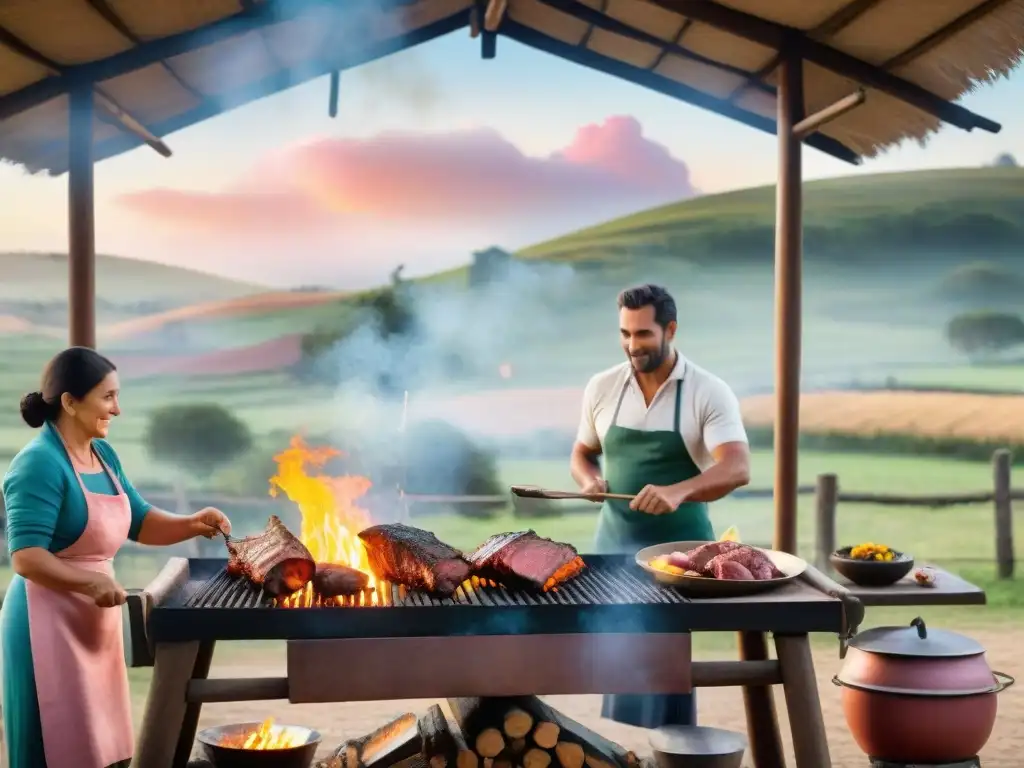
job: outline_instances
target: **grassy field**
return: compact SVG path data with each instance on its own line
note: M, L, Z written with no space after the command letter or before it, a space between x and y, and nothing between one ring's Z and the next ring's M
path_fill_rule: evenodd
M800 398L800 430L810 433L833 433L868 436L885 435L912 435L923 438L968 440L978 442L1016 445L1024 442L1024 396L1008 396L937 392L891 391L834 391L805 393ZM742 405L744 423L751 427L771 426L774 421L775 398L772 394L743 398Z

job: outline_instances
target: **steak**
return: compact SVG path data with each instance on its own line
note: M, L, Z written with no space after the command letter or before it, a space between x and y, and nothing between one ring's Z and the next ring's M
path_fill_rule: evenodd
M703 571L717 578L735 579L740 578L752 578L756 580L768 580L784 576L764 553L752 547L744 545L739 546L718 555L708 562ZM735 568L734 563L742 566L751 576L745 576ZM719 575L719 573L740 573L740 575Z
M311 554L298 538L292 534L276 515L271 515L264 531L255 535L228 541L229 560L227 569L230 574L246 578L274 597L290 595L306 586L315 574L316 566Z
M467 557L477 574L512 587L530 587L546 591L572 578L586 566L573 546L538 536L532 529L523 532L498 534L491 537Z
M743 546L737 542L727 541L716 541L701 545L686 553L690 562L690 568L695 571L704 571L711 560L721 554L734 550Z
M332 597L355 594L362 591L367 587L369 579L368 575L358 570L343 565L326 563L316 563L316 572L312 580L315 592L324 597Z
M431 532L401 524L384 524L366 528L358 534L365 546L370 567L378 578L413 589L419 589L444 596L451 596L463 581L469 577L472 568L460 552L441 541Z

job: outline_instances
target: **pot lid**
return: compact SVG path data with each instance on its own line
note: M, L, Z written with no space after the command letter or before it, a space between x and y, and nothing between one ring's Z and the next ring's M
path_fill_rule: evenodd
M849 641L849 646L865 652L908 657L953 658L983 654L985 650L981 645L971 638L946 630L928 630L922 618L917 617L906 627L878 627L859 633Z

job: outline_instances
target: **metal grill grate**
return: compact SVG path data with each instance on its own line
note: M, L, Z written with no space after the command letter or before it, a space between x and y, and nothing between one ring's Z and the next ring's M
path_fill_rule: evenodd
M380 584L375 592L369 591L349 598L332 598L319 602L318 607L418 607L462 605L487 607L581 605L625 605L680 604L688 602L682 594L647 581L622 566L601 563L589 566L574 579L549 592L509 589L503 586L491 586L475 578L462 584L451 598L440 598L387 583ZM223 569L200 586L185 600L184 608L272 608L275 601L245 579L232 576Z

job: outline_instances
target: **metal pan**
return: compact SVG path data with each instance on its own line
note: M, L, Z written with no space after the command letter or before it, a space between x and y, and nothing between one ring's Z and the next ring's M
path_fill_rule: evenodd
M766 555L785 576L781 578L769 580L727 580L671 574L649 565L649 561L661 555L667 555L676 551L686 552L708 542L704 541L680 541L661 544L642 549L636 555L636 563L660 583L674 587L690 597L721 597L749 595L771 590L788 583L799 577L807 569L807 563L801 558L783 552L754 547Z

